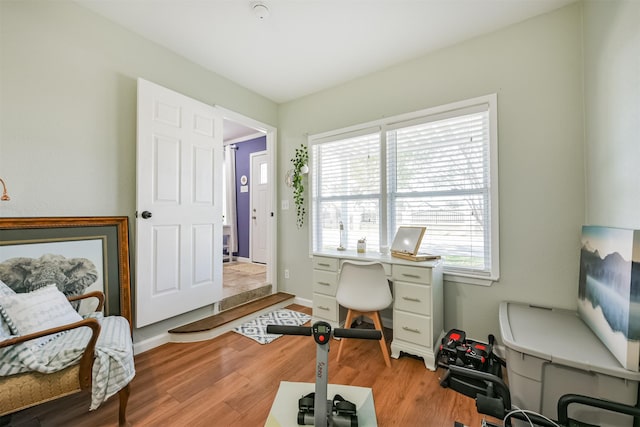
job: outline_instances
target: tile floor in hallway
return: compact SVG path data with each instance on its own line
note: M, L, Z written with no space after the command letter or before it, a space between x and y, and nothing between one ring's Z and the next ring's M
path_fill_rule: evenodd
M224 263L223 274L223 298L225 298L245 292L257 289L266 285L266 265L262 264L248 263L233 261Z

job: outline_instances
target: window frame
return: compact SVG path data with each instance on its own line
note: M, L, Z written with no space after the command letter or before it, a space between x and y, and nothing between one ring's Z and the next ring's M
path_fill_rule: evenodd
M308 145L311 153L313 145L346 139L354 136L377 132L380 138L380 220L379 229L381 246L390 246L387 227L388 221L387 178L387 131L397 129L417 123L423 123L463 115L468 111L486 105L489 115L488 123L489 139L489 190L490 238L489 249L490 253L489 272L484 274L478 271L448 267L444 266L444 277L446 281L488 286L499 279L500 275L499 260L499 223L498 158L497 95L492 94L402 114L323 133L308 136ZM310 214L309 243L310 257L314 251L314 197L310 195L309 216ZM316 177L310 173L311 187L312 191ZM315 161L310 155L310 162Z

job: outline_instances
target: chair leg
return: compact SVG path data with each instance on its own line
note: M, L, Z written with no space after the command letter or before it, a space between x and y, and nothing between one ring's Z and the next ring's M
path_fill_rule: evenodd
M354 318L362 315L363 316L371 318L373 321L376 329L381 331L382 337L380 341L379 341L386 367L391 367L390 357L389 354L384 336L384 331L381 320L379 312L367 312L365 313L349 309L345 321L345 327L349 328ZM340 343L336 360L339 362L341 357L342 352L344 343L347 339L343 338L340 341Z
M382 334L381 340L379 341L382 351L386 366L391 367L390 357L389 354L384 336L384 331L381 320L379 312L373 312L372 315L374 323L376 329L380 330Z
M119 426L126 426L126 410L130 393L130 384L128 384L118 392L119 398Z
M352 322L353 314L353 310L349 309L346 316L345 324L345 328L350 328ZM345 338L341 338L336 359L339 363L343 349L343 346L346 340Z

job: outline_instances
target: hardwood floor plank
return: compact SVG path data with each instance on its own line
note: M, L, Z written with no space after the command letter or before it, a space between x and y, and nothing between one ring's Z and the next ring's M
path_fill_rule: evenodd
M127 417L130 426L195 427L204 426L263 426L267 417L281 381L314 382L316 347L311 337L284 336L265 346L231 331L209 341L191 343L167 344L136 356L136 376L132 382ZM483 417L476 413L474 400L448 389L441 388L438 381L439 373L426 370L422 360L409 357L391 360L391 368L386 368L378 343L374 341L352 340L346 345L340 364L336 363L337 341L330 342L329 365L329 382L372 388L379 426L418 426L451 427L456 420L470 426L480 426ZM115 396L95 411L89 412L90 395L77 394L14 414L13 425L17 427L39 426L116 427L117 423L118 402ZM310 313L310 308L293 305L287 308Z

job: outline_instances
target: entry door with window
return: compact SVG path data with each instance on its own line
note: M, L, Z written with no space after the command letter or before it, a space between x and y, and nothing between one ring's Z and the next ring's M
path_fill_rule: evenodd
M251 153L251 227L250 231L251 251L251 258L252 262L263 263L267 263L267 234L269 211L268 194L269 196L268 179L268 156L266 151Z
M141 327L211 304L221 299L222 290L222 119L216 108L139 78L138 85L137 205L136 234L136 326Z

